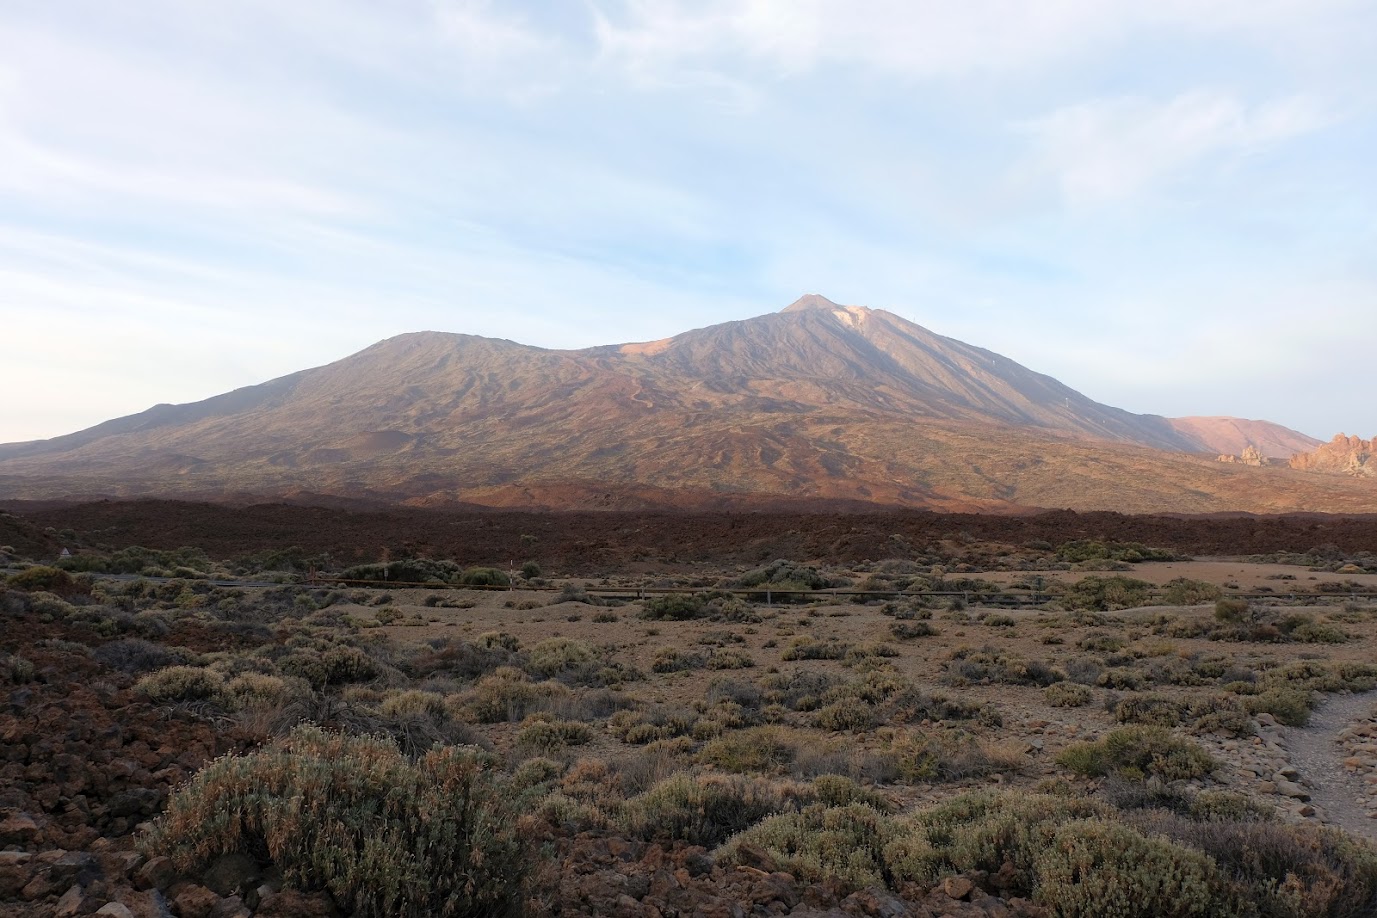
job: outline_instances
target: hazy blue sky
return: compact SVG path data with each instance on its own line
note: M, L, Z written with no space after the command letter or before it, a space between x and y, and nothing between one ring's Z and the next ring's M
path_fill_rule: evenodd
M782 308L805 291L895 312L935 331L993 349L1109 403L1144 413L1265 416L1319 436L1377 433L1377 3L1372 0L759 0L734 3L613 0L531 2L255 0L0 0L0 442L53 436L165 402L186 402L339 358L395 333L436 328L564 348L651 338Z

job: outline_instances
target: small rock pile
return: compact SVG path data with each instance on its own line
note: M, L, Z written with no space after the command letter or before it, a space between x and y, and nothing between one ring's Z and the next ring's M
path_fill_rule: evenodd
M98 838L88 851L47 850L36 854L19 851L0 851L0 916L7 918L74 918L91 914L119 918L279 918L330 918L339 914L326 894L308 895L282 890L279 879L263 873L251 858L230 854L215 861L204 875L194 880L179 876L167 857L144 858L129 844Z

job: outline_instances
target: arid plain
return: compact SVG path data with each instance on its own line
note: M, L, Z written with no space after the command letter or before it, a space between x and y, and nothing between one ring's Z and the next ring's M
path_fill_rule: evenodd
M1215 520L1238 541L1276 541L1258 555L1186 552L1209 521L1064 514L1001 521L1002 539L978 538L978 517L825 514L838 533L805 516L665 515L659 528L634 514L604 514L593 552L577 516L494 514L457 560L396 549L322 549L209 551L193 544L135 548L152 506L167 540L181 537L164 504L42 508L2 517L8 541L1 668L0 914L246 916L357 914L800 915L1366 915L1377 902L1377 718L1377 559L1368 522L1314 518ZM179 506L185 515L292 512ZM207 526L206 544L245 535ZM1122 538L1131 528L1158 534L1157 543ZM59 544L75 551L51 566Z

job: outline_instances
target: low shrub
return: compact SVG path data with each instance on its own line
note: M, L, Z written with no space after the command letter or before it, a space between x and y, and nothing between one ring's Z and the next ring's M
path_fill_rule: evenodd
M516 742L521 748L543 751L552 751L560 748L587 744L593 737L593 732L586 724L575 722L538 720L525 726L517 733Z
M1257 694L1245 696L1242 702L1248 713L1255 715L1265 713L1272 715L1280 723L1290 726L1304 726L1308 723L1311 711L1315 701L1313 694L1306 690L1282 686L1267 689Z
M880 810L859 802L836 806L812 805L800 811L771 816L730 839L715 855L724 864L741 863L744 850L763 851L775 860L783 870L807 883L830 883L840 887L841 892L892 884L893 876L887 861L886 850L899 837L899 826Z
M1060 682L1047 687L1044 691L1044 700L1053 707L1079 707L1090 703L1092 696L1090 689L1082 685L1066 682Z
M739 773L773 773L781 771L793 761L800 745L795 736L785 729L777 726L765 726L729 732L707 743L699 754L699 761L728 772Z
M479 635L476 642L479 647L491 650L495 649L515 653L520 650L520 642L518 638L510 633L499 631L489 631Z
M658 673L668 673L684 671L702 668L706 662L705 654L684 651L670 647L664 647L656 651L653 657L651 667L652 671Z
M184 665L176 665L153 672L139 679L134 687L135 691L156 703L209 700L214 698L222 688L224 680L218 672L200 667Z
M879 721L877 715L872 705L862 702L847 701L832 703L818 710L813 716L813 725L820 729L841 732L863 732L873 729Z
M0 680L15 685L23 684L33 680L35 673L35 668L32 662L21 656L0 652Z
M697 718L693 713L679 709L656 706L645 710L621 710L612 715L608 722L608 730L627 744L641 745L688 735L693 731Z
M493 586L506 587L511 585L511 580L509 574L496 568L486 567L471 567L463 571L457 579L460 584L471 586Z
M890 624L890 632L897 640L910 640L922 637L935 636L940 632L927 621L915 620L908 621L898 620Z
M1113 774L1131 780L1144 780L1152 776L1167 781L1205 777L1217 767L1217 763L1205 750L1193 742L1173 735L1169 730L1158 726L1128 726L1111 731L1100 740L1076 743L1066 747L1057 757L1058 763L1083 776L1102 776Z
M1185 716L1185 705L1165 696L1148 694L1131 696L1123 699L1114 708L1113 715L1119 723L1132 724L1155 724L1160 726L1171 727L1181 724Z
M1098 560L1134 563L1149 561L1166 561L1177 560L1177 554L1167 549L1151 548L1140 543L1132 542L1125 543L1092 539L1080 539L1066 542L1056 548L1056 557L1058 561L1073 563Z
M1166 604L1178 606L1194 606L1212 602L1220 598L1222 592L1219 587L1204 581L1190 579L1182 577L1174 579L1165 584L1163 600Z
M1103 666L1098 661L1080 657L1074 657L1063 662L1067 678L1073 682L1084 685L1096 685L1103 672Z
M681 772L664 779L643 793L627 801L620 819L623 829L630 835L644 839L679 840L711 848L785 806L788 797L771 782L732 775L707 774L695 775Z
M1083 651L1093 653L1115 653L1123 649L1126 643L1122 637L1101 632L1091 632L1078 640L1076 646Z
M706 664L707 668L713 670L726 670L750 668L755 666L755 660L745 651L733 649L719 649L714 651L707 657Z
M1226 874L1233 877L1263 918L1326 918L1377 914L1377 848L1338 829L1303 823L1291 825L1259 818L1252 814L1217 816L1201 818L1148 810L1133 817L1134 828L1198 850L1211 857Z
M584 642L568 638L556 637L541 641L530 650L528 660L528 668L533 674L548 678L553 677L561 673L600 663L601 655L597 649Z
M1131 667L1115 667L1102 671L1095 682L1098 686L1106 688L1125 691L1137 691L1142 687L1146 677L1141 670Z
M249 755L224 757L206 767L170 798L167 809L140 841L147 855L168 855L184 873L199 872L218 856L235 853L272 861L288 887L328 891L346 912L366 918L389 916L450 916L515 915L521 908L523 879L534 862L519 832L515 792L493 760L470 747L437 748L412 765L386 740L329 734L309 726L297 730L287 739Z
M852 779L839 775L830 774L817 777L812 781L812 791L817 801L824 806L833 807L861 804L881 812L888 812L894 807L884 795L861 786Z
M1100 818L1069 821L1059 826L1036 860L1038 881L1034 899L1064 918L1100 918L1111 914L1117 918L1195 918L1220 918L1244 914L1240 903L1235 901L1213 860L1206 855L1158 837L1147 837L1126 827Z
M341 574L341 579L348 581L364 581L382 583L424 584L446 584L460 582L463 572L462 568L451 560L403 559L389 562L360 565L346 569Z
M837 640L823 640L808 636L800 636L792 640L782 653L782 659L787 661L810 660L842 660L852 648L851 644Z
M310 687L300 680L254 672L245 672L231 678L224 685L219 696L227 708L233 711L240 711L257 707L271 708L285 705L310 692Z
M1233 624L1248 621L1252 613L1249 600L1242 598L1219 598L1215 604L1215 618L1220 621Z
M4 582L11 588L28 592L45 592L65 597L81 592L76 579L66 571L55 567L45 566L34 566L8 576Z
M1071 820L1099 815L1106 812L1105 805L1085 798L987 791L976 791L960 795L916 814L912 819L913 831L921 832L940 856L942 864L947 870L999 872L1005 886L1012 893L1028 897L1038 885L1038 857L1046 848L1058 826Z
M1040 661L1027 661L1007 655L997 648L987 646L978 650L968 647L960 647L952 652L950 660L945 665L944 681L957 686L984 683L1001 683L1046 686L1064 679L1065 675L1048 663Z
M773 562L769 565L750 571L739 578L736 585L743 588L772 587L782 590L815 590L840 585L824 575L815 567L781 559Z
M316 688L372 680L378 673L377 664L363 651L356 647L336 644L321 652L300 648L277 662L283 673L304 679Z
M1012 747L1003 746L980 738L963 730L942 729L894 732L882 752L893 764L901 781L908 783L961 780L1000 772L1017 771L1024 763L1023 755Z
M501 667L478 681L462 698L461 707L468 716L481 723L518 722L550 701L568 695L569 689L556 683L532 683L523 672L512 667Z
M760 620L749 603L732 594L722 591L712 591L696 594L667 594L650 598L643 602L641 617L650 620L680 620L711 619L730 622L756 622Z
M139 638L122 638L97 646L92 653L93 658L104 665L129 674L141 674L176 665L190 663L196 655L182 647L171 647Z
M805 712L815 710L823 705L823 699L839 681L838 677L830 674L799 668L775 674L770 674L760 683L768 703L781 705L791 710Z
M1297 614L1284 617L1278 624L1278 628L1291 640L1302 643L1343 644L1351 639L1348 633L1334 625L1315 621L1312 616L1305 614Z
M1089 576L1075 582L1060 598L1061 605L1074 610L1107 611L1145 606L1150 598L1152 585L1146 581L1120 576L1103 577Z

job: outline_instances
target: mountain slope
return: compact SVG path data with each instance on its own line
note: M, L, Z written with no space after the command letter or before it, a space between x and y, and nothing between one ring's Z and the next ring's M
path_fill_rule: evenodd
M698 378L723 397L755 395L767 408L809 410L819 405L865 412L898 413L909 417L1026 426L1075 435L1188 451L1200 448L1196 441L1177 432L1165 418L1137 415L1097 403L1053 379L989 351L941 336L885 311L841 306L811 294L779 313L692 331L652 345L625 345L614 350L635 369L655 379L680 380Z
M1320 445L1321 441L1272 422L1226 417L1183 417L1171 419L1170 423L1180 433L1201 444L1204 451L1231 456L1241 455L1247 447L1252 446L1266 459L1287 459L1296 454L1313 450Z
M1021 506L1180 511L1321 509L1361 507L1368 496L1343 479L1316 482L1289 470L1224 468L1211 460L1221 450L1169 419L1134 414L1101 404L997 354L943 337L881 310L846 307L809 295L782 312L696 330L662 341L559 352L466 335L423 332L390 338L338 362L190 405L162 406L55 440L0 447L0 497L179 495L201 497L323 495L430 504L464 502L503 506L723 506L785 500L825 500L956 509L1010 509Z

